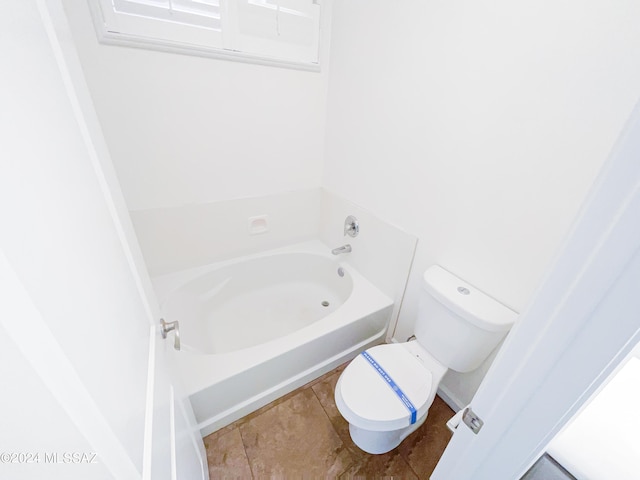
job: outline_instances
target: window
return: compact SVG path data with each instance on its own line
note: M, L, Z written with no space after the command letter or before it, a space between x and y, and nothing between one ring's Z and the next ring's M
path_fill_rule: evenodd
M101 42L174 51L186 53L319 71L320 9L319 0L92 0L94 19Z

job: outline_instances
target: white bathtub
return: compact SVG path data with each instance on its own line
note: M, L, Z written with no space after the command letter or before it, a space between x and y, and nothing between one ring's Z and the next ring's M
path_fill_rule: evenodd
M330 248L318 241L314 241L157 277L153 281L166 321L179 320L182 348L176 355L179 372L191 401L202 434L206 435L232 422L354 357L360 351L383 340L393 307L393 301L377 289L348 264L348 255L334 256L330 254Z

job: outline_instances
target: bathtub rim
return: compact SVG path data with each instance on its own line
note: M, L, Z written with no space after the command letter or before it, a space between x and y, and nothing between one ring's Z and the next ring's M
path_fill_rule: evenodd
M163 294L159 299L162 311L168 321L180 320L181 325L183 350L204 355L220 355L248 349L288 335L324 319L341 308L352 296L355 282L362 282L360 278L354 279L353 268L318 250L311 250L313 245L306 245L305 251L296 248L239 258L234 262L217 263L180 272L158 280L158 285L162 282ZM287 299L286 304L293 304L310 309L316 307L307 318L292 317L292 326L279 337L273 337L256 343L239 340L235 334L228 331L217 338L221 345L218 352L199 341L197 337L209 334L201 322L208 322L212 311L222 303L216 303L217 290L223 290L228 295L223 302L237 295L250 293L252 289L247 287L246 282L258 289L296 283L296 279L311 287L320 286L323 291L311 298L304 297L304 292L290 293L286 288L277 292L276 302ZM228 344L244 343L246 345L233 349L225 347L224 342ZM262 307L268 309L274 299L270 297L264 301ZM320 307L320 300L329 300L331 308ZM257 310L251 319L259 321L260 314ZM219 318L234 318L233 311ZM195 312L188 306L195 302L196 307ZM216 291L215 295L208 295L208 289ZM284 318L289 318L287 311L281 312ZM278 317L268 316L264 320L271 320ZM250 329L242 330L251 337ZM301 296L305 298L304 303L298 303ZM195 313L189 319L186 312ZM207 295L203 301L201 295ZM240 266L249 265L248 269ZM266 335L274 335L273 331ZM295 295L290 297L281 295ZM231 286L226 286L229 281Z
M193 266L177 271L151 276L151 280L159 303L162 306L167 296L183 286L187 283L213 270L220 269L240 262L244 262L269 256L274 256L291 253L299 253L316 255L336 262L336 266L342 266L339 264L344 263L348 265L348 260L344 256L340 257L332 255L329 249L321 240L315 239L262 251L225 259L208 263L204 265Z

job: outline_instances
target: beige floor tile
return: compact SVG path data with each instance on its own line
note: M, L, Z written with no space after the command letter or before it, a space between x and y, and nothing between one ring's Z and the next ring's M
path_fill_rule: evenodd
M210 435L204 439L208 462L210 479L212 480L225 479L252 479L252 474L239 430L236 428L219 435Z
M330 375L325 376L321 381L317 382L311 387L329 418L333 419L341 416L335 404L335 395L334 397L335 387L341 372L335 372Z
M371 455L365 454L347 471L338 478L342 479L397 479L410 480L419 478L396 449L383 455Z
M312 389L318 398L327 416L331 422L335 430L338 434L345 445L350 451L355 461L361 457L367 454L358 448L351 439L349 432L349 424L342 416L336 406L334 397L335 387L341 372L337 372L332 375L328 376L320 382L313 385Z
M312 390L308 388L301 391L296 395L266 411L260 415L243 424L239 428L254 478L335 478L347 469L352 463L351 455L334 429Z
M456 413L437 395L431 406L425 423L415 432L404 440L398 448L401 454L420 478L429 478L448 443L452 435L446 426L446 422Z

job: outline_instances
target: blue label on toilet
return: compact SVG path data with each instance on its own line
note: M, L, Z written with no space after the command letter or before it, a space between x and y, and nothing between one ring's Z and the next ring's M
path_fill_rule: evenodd
M416 423L417 417L417 412L413 404L400 388L388 374L373 358L366 350L361 354L381 376L390 387L396 394L411 414L411 424Z

